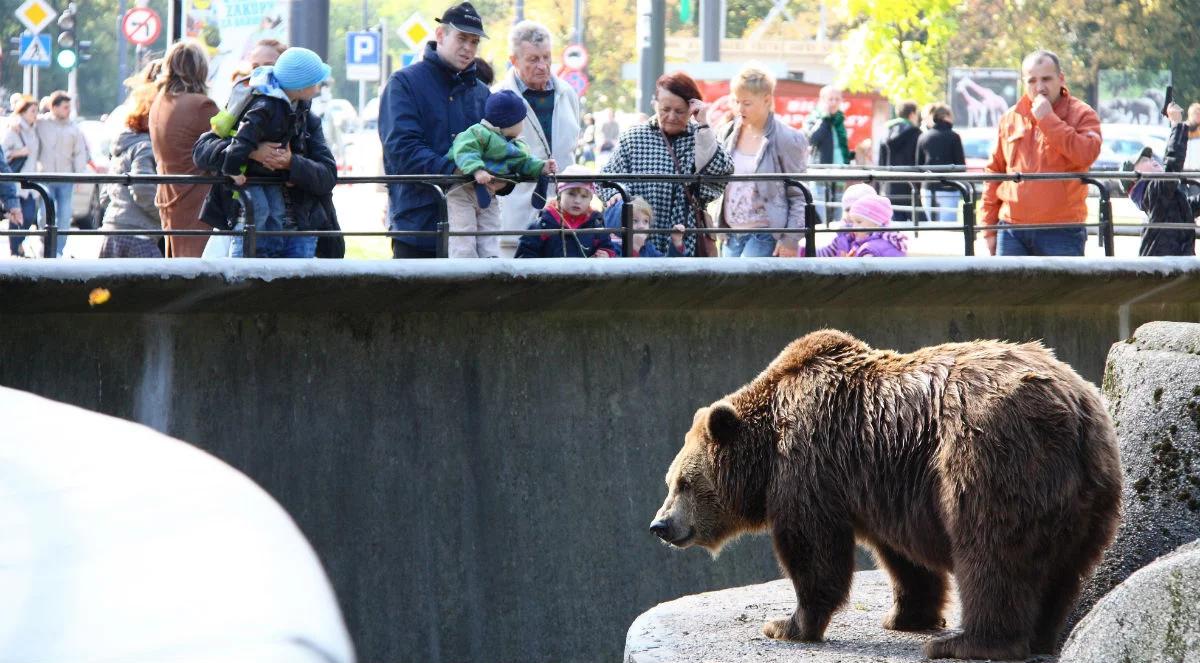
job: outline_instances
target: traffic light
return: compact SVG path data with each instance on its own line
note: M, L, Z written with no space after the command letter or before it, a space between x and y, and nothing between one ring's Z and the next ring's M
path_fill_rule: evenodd
M76 6L74 2L70 2L60 15L56 23L60 30L57 40L59 51L56 57L56 61L60 67L68 71L72 69L78 64L79 58L78 49L81 44L78 42L75 30L76 26Z

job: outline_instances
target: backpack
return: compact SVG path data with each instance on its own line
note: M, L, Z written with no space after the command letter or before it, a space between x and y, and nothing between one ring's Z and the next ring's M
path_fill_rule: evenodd
M242 116L253 98L253 91L249 83L251 77L247 76L235 81L226 107L210 120L210 125L214 133L223 138L228 138L233 136Z

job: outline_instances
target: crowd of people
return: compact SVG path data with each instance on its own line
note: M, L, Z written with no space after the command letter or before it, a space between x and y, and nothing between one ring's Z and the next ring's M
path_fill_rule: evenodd
M697 82L682 72L665 74L656 82L652 116L621 131L611 110L598 119L583 112L574 89L554 74L551 32L533 20L518 23L508 32L509 70L498 79L476 52L485 34L483 19L469 1L447 8L420 61L392 73L381 94L378 126L385 172L390 175L463 175L463 182L445 190L452 258L501 257L505 248L496 230L528 232L507 242L518 257L791 257L803 254L797 232L807 223L804 193L780 180L690 183L655 181L626 181L637 235L627 248L619 231L624 202L615 187L556 179L571 174L601 181L604 174L676 175L799 174L813 164L850 165L861 162L848 143L841 90L826 85L804 129L790 127L774 113L775 79L765 70L747 65L730 83L732 112L713 127ZM110 171L123 174L225 175L225 184L110 184L102 187L103 229L125 232L104 238L101 257L234 257L243 255L242 238L211 234L211 229L239 230L249 218L263 231L323 231L340 229L332 198L337 165L310 105L331 70L313 51L265 39L252 50L223 107L207 95L208 63L202 47L183 40L126 82L131 92L122 107L123 131L112 141ZM1101 149L1101 127L1095 110L1068 92L1059 59L1040 49L1021 63L1026 93L1001 119L988 173L1088 172ZM980 207L988 248L999 255L1083 255L1086 187L1077 180L987 182ZM954 222L961 199L957 188L936 184L921 186L918 206L911 184L853 185L840 195L819 182L810 186L815 199L836 201L824 213L840 230L817 256L906 256L908 239L889 224L920 218ZM57 91L42 102L16 95L2 134L0 171L85 173L89 162L86 139L70 118L71 98ZM878 149L880 166L964 166L964 149L948 105L900 102ZM434 233L442 212L437 192L428 185L392 183L387 186L393 258L437 257ZM1164 181L1132 186L1132 199L1149 217L1142 254L1195 254L1190 229L1154 228L1155 224L1193 222L1200 203L1186 188ZM1165 109L1173 128L1166 155L1145 152L1130 167L1140 172L1179 171L1189 162L1188 140L1200 137L1200 104L1188 124L1175 104ZM257 237L258 257L343 257L346 246L338 237L275 233ZM33 191L6 184L0 193L10 228L27 228L47 217ZM72 183L47 185L59 228L70 227ZM138 234L161 229L186 232L176 235ZM18 254L22 238L12 237L11 250ZM598 163L598 173L579 163Z

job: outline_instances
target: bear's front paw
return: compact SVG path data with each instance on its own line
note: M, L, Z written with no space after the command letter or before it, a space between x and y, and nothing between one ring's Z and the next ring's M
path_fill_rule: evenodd
M787 641L806 642L817 642L821 641L821 637L803 633L796 625L794 619L789 618L767 622L762 629L763 634L772 639Z
M903 612L897 607L893 607L883 622L883 627L888 630L907 631L917 631L934 630L944 628L946 623L942 615L925 612Z
M960 633L955 635L939 638L926 643L923 648L925 656L930 659L950 658L969 659L1019 660L1027 659L1030 654L1028 643L998 642L983 642Z

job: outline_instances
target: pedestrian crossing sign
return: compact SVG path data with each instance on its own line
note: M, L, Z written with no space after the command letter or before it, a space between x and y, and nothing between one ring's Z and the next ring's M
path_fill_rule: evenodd
M19 45L19 64L23 66L49 67L51 63L51 41L49 35L41 34L35 35L27 33L21 35Z

